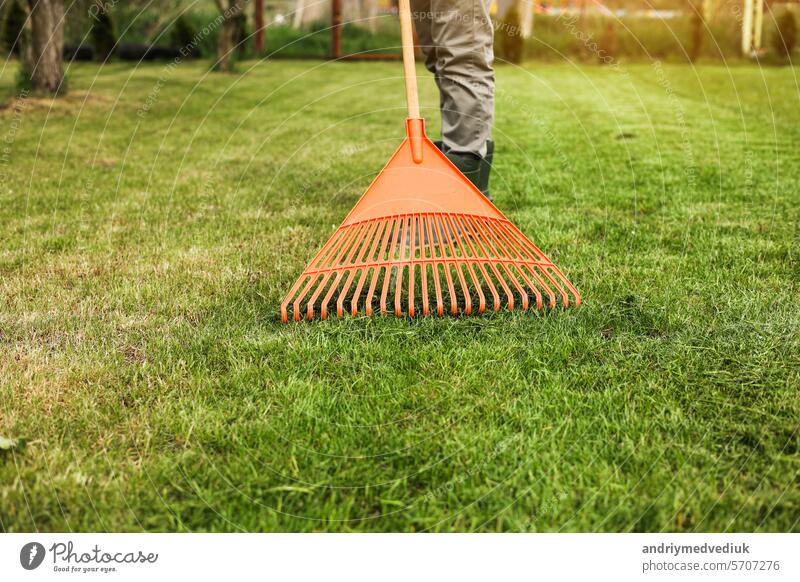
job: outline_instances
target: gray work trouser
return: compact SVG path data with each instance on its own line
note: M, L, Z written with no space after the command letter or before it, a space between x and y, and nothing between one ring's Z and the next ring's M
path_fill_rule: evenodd
M433 73L440 92L440 105L442 121L442 137L446 151L486 155L486 141L491 138L494 110L493 29L488 10L491 0L410 0L419 45L425 56L425 66Z

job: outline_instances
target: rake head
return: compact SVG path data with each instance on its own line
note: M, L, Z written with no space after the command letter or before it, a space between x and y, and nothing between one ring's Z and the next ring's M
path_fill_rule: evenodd
M492 204L439 150L425 135L423 119L407 119L407 137L350 213L302 273L281 304L281 318L286 323L289 319L289 307L294 320L325 318L334 311L339 316L393 312L397 317L448 313L468 315L518 306L522 309L580 305L580 295L559 269Z

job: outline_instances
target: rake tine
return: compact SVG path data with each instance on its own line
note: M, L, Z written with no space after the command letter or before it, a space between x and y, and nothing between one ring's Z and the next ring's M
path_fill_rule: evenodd
M485 228L493 233L496 241L498 236L518 259L512 262L517 271L525 282L531 289L536 299L536 305L537 309L542 309L542 295L536 287L525 275L522 269L522 263L525 259L521 252L516 251L517 248L502 229L503 225L498 221L484 224ZM522 307L523 311L528 311L528 295L524 287L519 283L514 275L514 271L509 267L508 263L504 263L503 267L519 292L522 299ZM494 230L495 227L500 230Z
M281 318L283 323L288 323L288 315L287 308L297 291L306 279L307 276L310 281L313 277L303 274L296 281L280 306ZM294 319L297 321L298 319L296 311Z
M351 243L348 243L349 251L346 258L341 259L339 262L344 260L349 271L349 266L352 265L354 256L361 247L366 236L371 229L371 225L367 224L363 224L358 226L358 230ZM330 288L328 293L323 300L322 307L322 319L327 318L327 306L334 293L338 287L338 284L345 271L340 271L336 279ZM340 291L336 305L338 317L342 317L342 304L344 296L355 274L355 271L351 271L345 285Z
M365 307L367 316L371 316L373 312L372 306L372 302L379 274L382 268L383 267L378 266L371 272L371 280ZM382 240L377 253L376 258L379 262L383 259L390 234L392 230L392 225L393 219L391 218L387 220Z
M314 303L325 287L327 282L330 277L330 272L325 272L323 275L322 281L319 283L314 293L310 298L306 308L307 318L309 321L313 320L314 314Z
M339 235L342 231L337 231L322 247L309 263L305 270L306 272L312 270L312 268L324 255L328 253L330 248L337 245L341 239ZM280 306L283 323L287 323L288 319L286 309L292 298L302 283L302 276L295 283ZM295 298L295 302L301 302L311 284L316 277L309 274L310 278L309 282L299 297ZM294 317L295 321L300 321L299 309L299 305L294 305Z
M405 242L409 233L405 217L399 225L400 238L399 239L399 252L400 264L396 267L397 273L395 288L395 317L402 317L401 301L402 284L404 268L403 263L405 261L408 248Z
M485 311L485 305L486 301L480 283L479 283L472 267L471 263L467 261L465 264L475 288L479 298L479 306L478 313L481 314ZM470 251L470 258L474 259L477 256L468 236L465 239ZM454 219L458 224L462 232L466 231L465 225L462 223L463 217L457 215ZM457 242L462 249L462 253L465 252L460 237Z
M375 291L375 289L379 275L383 267L374 267L370 274L370 284L367 298L365 304L365 312L367 316L371 316L373 312L372 303L373 298Z
M466 266L479 298L479 302L478 313L480 314L484 313L486 305L486 299L481 287L478 281L474 271L470 263L466 263Z
M351 284L355 277L358 270L356 264L361 261L376 228L377 223L371 222L365 229L364 234L354 246L354 250L348 258L348 263L355 268L349 269L349 275L337 299L337 317L343 317L343 304ZM357 259L353 256L358 248L359 250Z
M310 289L315 280L317 280L318 276L316 273L312 275L308 276L308 280L307 283L300 294L298 295L293 304L293 317L295 321L301 321L300 308L302 304L302 300ZM300 280L298 280L299 285Z
M481 217L477 217L476 221L484 233L490 246L491 246L497 257L506 257L514 259L521 256L512 249L508 250L501 240L497 237L491 224L489 223Z
M333 268L339 260L340 255L346 251L349 243L356 231L354 227L339 232L341 236L335 237L337 243L332 245L325 257L321 257L317 266L319 270ZM322 280L307 304L307 319L312 321L314 314L314 303L324 288L330 276L331 271L327 270L323 274ZM306 292L304 292L298 300L302 299Z
M545 292L547 293L549 301L549 305L552 310L557 306L555 295L550 287L539 275L536 271L536 267L529 265L525 265L525 268L527 268Z
M537 310L541 310L543 307L542 295L538 288L531 282L525 274L523 270L522 265L516 263L515 267L517 271L525 283L532 291L535 297Z
M481 223L495 241L498 247L502 247L504 251L511 251L503 253L506 254L511 255L514 260L524 261L526 260L519 248L513 244L502 230L502 223L480 219Z
M470 315L472 310L471 301L471 297L464 277L461 268L461 263L455 262L455 269L464 294L465 302L465 314ZM454 235L449 242L453 256L456 257L456 252L452 240L452 238L456 238L457 244L462 253L462 257L464 257L464 250L460 240L461 238L458 233L462 232L456 229L451 216L444 216L443 218L448 222Z
M448 233L445 227L445 222L444 215L439 214L439 218L435 223L437 230L440 234L440 246L442 250L442 254L445 259L443 266L448 287L451 303L451 315L457 315L458 311L458 302L451 273L451 267L453 261L447 259L456 259L452 249L452 243L451 239L453 233ZM445 243L445 235L447 238L447 244L450 248L450 253L448 256L448 247Z
M423 314L428 317L429 313L428 288L427 283L427 266L424 241L426 236L426 232L425 228L426 224L423 215L420 215L418 221L418 226L421 227L422 232L420 238L420 255L421 261L420 266L422 302L423 304Z
M521 254L517 252L510 246L506 247L508 241L501 240L495 231L492 223L482 219L477 219L489 237L493 240L496 247L503 256L507 256L513 253L514 257L522 259ZM500 264L506 272L521 296L522 302L522 309L527 311L528 305L528 296L508 268L506 262ZM501 283L506 291L509 295L509 310L513 309L514 302L512 297L510 288L506 285L505 281L502 277L502 273L497 275L501 278Z
M409 233L410 258L409 269L409 285L408 308L408 313L410 317L414 317L415 313L414 304L414 291L415 279L414 275L415 265L416 242L415 238L416 234L416 217L412 215L409 219L410 230Z
M497 250L491 241L491 238L487 238L486 233L482 230L486 228L481 222L479 218L476 222L476 226L481 227L480 231L488 247L491 249L493 257L495 257L494 261L488 263L497 280L502 287L508 299L507 306L509 310L513 310L514 304L514 299L513 294L502 275L499 271L496 266L498 254Z
M497 268L496 263L489 263L490 266L496 277L506 294L508 299L507 307L509 310L513 310L515 304L513 294L507 283Z
M431 263L432 267L432 277L434 284L436 294L437 312L437 316L443 316L443 301L441 293L441 285L439 280L438 263L434 260L439 257L436 256L433 242L433 232L431 226L434 220L433 216L428 215L426 219L428 230L431 234L428 238L428 243L430 247L431 258L435 261Z
M500 307L500 298L496 288L490 278L482 262L477 262L478 266L480 270L484 280L487 284L493 297L493 310L498 311ZM476 243L480 249L484 259L488 258L488 254L481 241L480 235L478 237L477 231L474 227L475 225L472 218L465 218L465 223L468 227Z
M549 260L544 253L523 234L514 224L507 220L499 221L506 230L513 235L517 248L521 248L527 251L537 263L545 262L549 262Z
M396 276L395 287L395 299L394 303L395 309L395 317L401 317L403 313L401 307L402 279L403 281L405 267L403 265L399 265L395 267Z
M570 303L569 299L569 295L558 282L550 274L549 270L552 269L556 274L567 286L575 299L576 306L580 304L580 294L575 288L566 278L557 266L550 262L541 250L526 237L509 221L501 225L503 229L510 234L517 243L518 247L525 249L527 247L529 254L533 249L533 253L536 257L537 266L551 282L556 288L562 298L563 307L569 307ZM551 299L551 307L555 307L554 300L554 296Z
M542 295L538 287L527 278L523 267L528 268L533 276L548 293L550 299L551 307L555 307L555 298L548 286L544 284L540 277L533 271L529 265L519 264L515 264L516 268L519 274L530 288L533 292L536 298L537 305L537 309L541 310L543 307ZM505 225L499 221L497 224L501 231L507 234L506 241L509 237L513 239L513 232L505 230ZM513 241L510 245L514 248Z
M517 289L520 295L522 302L522 310L527 311L529 307L529 299L528 295L523 286L520 285L520 284L514 275L508 264L504 263L503 268L507 274L512 283Z
M349 272L348 277L344 284L340 293L337 299L336 305L337 311L337 317L343 317L344 311L343 305L348 291L357 273L358 269L354 268L348 270Z
M374 255L377 246L380 240L382 231L385 224L384 222L376 222L376 228L372 235L373 241L366 256L362 255L359 261L364 264L365 260L370 260ZM351 312L353 316L357 315L358 301L364 284L366 280L367 276L371 269L367 267L362 270L351 304Z
M387 265L381 292L380 303L380 308L381 314L386 314L387 311L386 302L393 266ZM394 224L391 242L388 249L387 260L391 261L395 252L395 247L397 243L398 235L400 228L400 220L398 219Z
M328 268L336 268L345 260L345 256L349 251L351 255L355 253L356 247L355 241L357 241L359 236L365 229L365 225L357 225L348 230L344 242L336 253L330 257L331 261L327 265ZM327 307L330 300L337 288L338 284L342 277L343 271L338 271L334 280L323 299L320 305L322 320L326 319L328 314ZM324 281L316 293L312 296L312 300L309 304L309 319L313 318L313 302L319 293L325 286Z
M562 287L558 284L548 272L546 266L537 261L536 267L544 273L545 275L556 288L562 298L563 307L569 307L569 297ZM554 295L550 291L551 308L555 308L556 304ZM533 244L528 241L528 244L536 250L542 257L546 259L542 253ZM544 281L538 278L543 285Z
M581 299L579 292L575 288L563 274L557 266L553 265L549 267L549 270L553 270L561 281L567 286L572 293L575 300L576 307L580 305ZM565 307L567 307L569 303L565 303Z
M321 317L324 321L326 319L328 314L327 309L327 305L337 288L343 274L343 271L336 272L337 273L333 283L332 283L321 304Z
M529 304L529 298L524 288L519 283L507 263L503 263L503 267L508 276L519 292L522 300L522 307L523 311L527 311ZM499 237L517 258L524 260L521 254L515 250L513 246L504 235L502 231L496 232L493 228L494 224L484 221L485 228L491 232L495 238Z
M307 270L312 271L324 269L328 265L331 258L336 255L349 234L350 234L351 228L338 231L332 238L331 241L335 243L327 247L324 254L322 253L308 266Z
M334 267L340 252L347 247L347 242L352 236L355 230L354 228L349 228L340 232L340 236L337 237L336 244L331 246L329 251L324 258L321 258L316 267L308 270L311 271L326 272L326 274L330 274L330 268Z
M367 251L370 246L370 242L375 240L374 239L380 226L380 223L376 221L370 221L366 226L364 234L355 246L354 251L348 259L351 266L357 266L359 264L364 262ZM356 254L355 250L359 250Z
M562 298L562 306L565 308L569 306L569 297L567 293L551 275L548 271L548 268L542 266L538 266L539 270L541 270L548 279L556 288Z
M453 284L449 269L448 263L444 261L443 268L447 283L451 301L451 313L456 316L457 313L457 303ZM440 222L434 217L434 228L436 229L437 237L440 242L440 248L442 251L442 257L446 260L444 241L440 231Z

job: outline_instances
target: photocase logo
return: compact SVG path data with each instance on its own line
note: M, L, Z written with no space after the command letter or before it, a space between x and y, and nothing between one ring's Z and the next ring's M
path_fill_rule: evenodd
M43 545L37 542L30 542L23 546L20 552L20 562L23 568L27 570L33 570L40 566L45 557L45 549Z

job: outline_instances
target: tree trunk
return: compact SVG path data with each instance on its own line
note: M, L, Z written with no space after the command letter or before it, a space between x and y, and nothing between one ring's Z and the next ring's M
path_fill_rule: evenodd
M218 36L217 49L217 62L216 66L218 70L229 72L233 70L233 56L236 34L236 16L241 13L245 0L217 0L217 4L223 17L221 29Z
M705 29L704 6L703 0L695 0L689 7L693 9L691 15L691 41L689 53L689 58L691 62L695 62L702 54Z
M342 0L332 0L332 13L331 30L332 34L331 41L331 58L338 59L341 55L341 43L342 21Z
M254 16L255 28L255 52L258 57L264 50L264 0L255 0L254 10L255 12Z
M55 94L62 90L62 84L64 77L63 60L64 28L64 7L63 0L29 0L31 28L30 46L26 53L25 72L28 76L35 90L51 94Z

